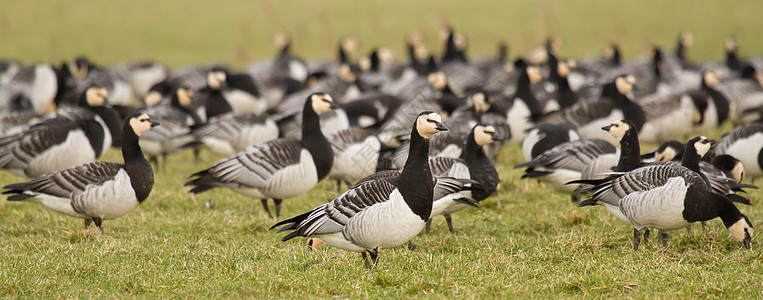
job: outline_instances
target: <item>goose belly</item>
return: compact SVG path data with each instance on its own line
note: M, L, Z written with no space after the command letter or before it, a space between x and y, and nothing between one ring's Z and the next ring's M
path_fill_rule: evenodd
M744 138L738 139L725 150L725 154L731 155L740 160L744 166L746 174L753 177L758 177L763 175L763 171L758 160L759 153L763 147L763 133L759 132Z
M245 112L249 112L257 114L263 114L268 107L267 101L262 100L246 92L239 90L233 89L235 90L225 91L224 90L223 95L226 99L230 105L233 111L237 113Z
M126 171L122 168L113 179L107 181L100 185L88 185L81 194L75 195L72 206L78 211L85 215L92 217L99 217L105 220L112 219L120 217L129 212L139 205L128 175Z
M283 199L296 197L306 193L312 189L318 183L318 177L316 168L311 155L307 149L302 149L300 157L300 162L286 167L275 172L266 182L265 186L259 189L262 194L271 198Z
M617 206L604 202L597 202L603 205L608 211L619 219L627 223L630 223L629 219L624 215L619 206Z
M690 132L692 125L692 119L694 115L694 110L687 95L681 98L682 104L679 108L657 118L651 119L646 121L639 133L639 140L646 142L658 143L677 138L681 138Z
M409 208L399 191L396 188L389 196L389 201L374 205L362 211L348 220L348 222L343 231L345 237L354 244L364 249L373 249L378 248L382 249L391 248L401 245L407 242L417 235L425 227L425 222Z
M580 185L574 184L565 184L568 182L573 180L577 180L581 178L581 173L580 171L565 169L555 169L552 173L545 176L539 177L538 179L546 184L553 189L565 193L571 193Z
M690 224L683 218L684 202L689 185L685 183L684 179L680 177L674 177L667 180L666 184L643 192L636 192L629 194L622 199L619 204L622 212L636 229L653 228L664 231L669 231L687 227Z
M245 149L249 146L277 139L278 137L278 128L275 122L271 119L267 119L264 124L259 124L242 128L240 133L237 137L233 144L235 152L243 151Z
M624 119L624 116L621 110L615 108L608 116L603 118L599 118L578 127L577 131L581 138L586 139L591 139L596 138L605 140L615 145L620 145L613 136L600 128L609 125L614 122Z
M73 217L82 218L87 218L86 216L79 213L74 210L72 206L72 200L68 198L54 196L50 195L42 194L36 194L35 198L28 198L22 202L38 203L55 212Z
M238 152L244 150L235 150L232 141L227 140L223 139L213 136L208 136L201 139L201 141L208 150L218 155L223 156L230 156Z
M531 112L529 108L524 102L519 99L515 99L513 105L507 113L508 122L510 127L511 137L510 141L516 143L523 140L526 134L527 130L531 128L532 124L529 119L531 115Z
M28 166L24 172L26 176L33 178L48 173L87 163L96 161L95 153L90 145L90 141L82 130L74 130L69 132L66 140L58 145L52 146L35 157L29 162Z
M370 249L363 248L355 244L350 241L344 236L343 232L338 232L330 234L320 235L316 236L331 246L337 248L355 252L362 252Z

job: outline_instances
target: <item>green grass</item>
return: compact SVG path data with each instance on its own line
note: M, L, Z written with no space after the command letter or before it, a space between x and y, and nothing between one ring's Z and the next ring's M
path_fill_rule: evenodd
M519 146L508 146L500 156L501 193L483 203L480 210L469 210L453 216L458 233L450 235L441 217L435 220L432 234L416 237L417 250L395 249L381 251L378 270L368 272L357 254L329 248L308 252L303 238L280 243L280 236L266 229L275 222L264 215L259 202L221 189L193 197L181 187L188 175L209 166L219 158L205 155L205 160L195 164L187 151L170 157L169 171L156 173L157 182L151 196L139 208L119 219L105 222L106 233L102 236L96 229L83 230L81 221L56 214L34 204L0 202L0 295L36 297L254 297L263 298L322 297L530 297L705 298L763 298L763 252L754 237L752 252L731 239L719 220L709 222L707 230L677 231L671 237L669 248L664 251L653 241L638 253L631 250L631 228L600 207L576 208L567 197L528 180L519 180L520 171L511 169L520 160ZM512 55L525 53L551 32L563 38L562 53L573 57L596 53L610 40L622 42L627 56L636 55L652 42L671 48L678 30L692 30L698 39L689 56L698 59L721 59L721 40L732 32L741 38L744 57L763 53L758 16L763 9L762 1L741 1L732 5L722 1L552 1L476 4L454 1L423 3L416 1L221 1L189 4L184 1L82 1L0 1L0 56L28 61L59 61L83 53L102 63L110 64L149 57L175 66L217 61L239 66L274 54L270 36L274 30L285 29L295 35L295 51L307 57L333 58L336 39L347 34L357 34L366 47L387 44L402 54L400 43L413 30L424 32L430 45L435 45L437 28L448 22L471 38L470 54L492 54L497 39L510 41ZM284 217L300 214L337 196L333 183L323 182L306 196L284 201ZM763 218L760 202L763 191L750 194L754 206L740 208L758 225ZM0 185L21 181L2 171ZM103 160L122 161L118 151L110 151ZM211 198L213 209L204 207ZM719 137L721 130L709 135Z

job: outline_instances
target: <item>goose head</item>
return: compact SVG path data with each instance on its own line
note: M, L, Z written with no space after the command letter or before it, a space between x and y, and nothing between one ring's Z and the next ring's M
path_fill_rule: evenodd
M152 121L149 116L143 113L138 113L140 114L135 114L129 117L127 121L132 131L138 136L140 136L147 131L154 127L158 126L160 122Z
M356 81L357 77L355 73L348 64L342 64L339 70L338 77L342 80L349 83L354 82Z
M490 109L491 103L490 105L489 99L485 92L481 91L477 91L470 96L470 99L473 104L473 105L475 112L481 114L486 112Z
M338 108L338 106L334 103L333 99L329 94L325 93L314 93L308 97L312 108L318 115Z
M107 105L108 91L106 88L100 87L90 87L85 91L84 98L86 106L94 107L103 106Z
M731 177L737 182L741 182L744 177L744 166L742 162L730 155L722 154L714 157L712 161L712 165L719 169Z
M226 73L222 70L214 70L208 73L207 74L207 85L212 89L218 90L222 88L225 83L227 79L227 77Z
M178 88L176 92L177 100L179 105L183 107L186 107L192 104L192 98L194 94L191 90L184 88Z
M622 94L626 94L632 91L635 83L636 81L634 76L630 75L621 75L623 76L618 76L615 80L615 85L618 92Z
M754 231L753 225L750 221L746 216L742 214L740 218L735 222L729 226L727 228L731 236L736 240L743 243L744 247L751 250L751 241Z
M724 47L727 52L735 52L739 45L739 42L736 37L733 36L728 38L724 41Z
M715 139L710 139L704 136L700 136L694 138L687 142L686 149L685 151L694 151L699 157L703 157L709 150L716 141Z
M480 146L484 146L492 143L492 142L500 140L496 135L496 131L494 127L482 124L478 124L473 128L474 134L474 139L476 143Z
M433 87L438 90L442 90L446 87L447 83L447 79L444 73L442 72L434 72L427 75L427 80L432 86Z
M574 65L574 62L563 61L559 61L557 67L557 74L563 78L567 78L570 72L570 68Z
M718 73L714 71L705 71L703 75L703 80L705 84L706 85L711 88L713 88L719 83L720 79L720 77Z
M619 143L622 139L631 128L635 128L630 121L623 120L613 122L609 125L602 127L602 130L606 131L616 138Z
M541 76L540 68L537 66L528 66L526 69L527 74L530 80L530 84L534 84L538 82L542 79L542 74Z
M423 137L427 139L431 138L435 133L449 130L442 123L442 119L440 115L430 111L420 113L416 120L415 124L415 128L418 133Z
M656 151L654 157L656 161L660 162L664 162L673 160L677 158L680 154L684 152L685 147L684 144L674 140L672 140L662 144Z
M687 31L683 32L682 32L679 37L679 42L685 47L691 46L694 42L694 38L692 33Z

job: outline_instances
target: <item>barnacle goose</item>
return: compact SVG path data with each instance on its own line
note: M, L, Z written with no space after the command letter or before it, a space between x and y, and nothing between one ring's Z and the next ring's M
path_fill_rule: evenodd
M638 250L641 236L646 229L653 228L660 230L660 236L663 246L667 246L667 231L688 227L693 222L709 220L720 217L734 239L744 243L745 248L750 248L753 228L749 219L738 210L735 205L724 196L713 192L702 176L699 170L699 160L710 148L712 140L702 137L696 137L688 142L681 165L671 164L661 164L639 168L629 172L617 174L602 180L578 181L577 183L595 184L591 194L587 200L581 202L580 206L596 205L599 201L619 208L621 212L634 227L634 237L633 244L634 250Z
M694 125L694 131L704 131L714 129L718 127L726 121L730 115L730 104L729 99L717 90L716 87L720 80L719 74L714 71L705 71L702 75L702 81L699 89L688 92L689 96L692 97L693 101L700 104L699 108L705 107L703 112L700 108L701 113Z
M36 64L18 70L15 74L7 83L0 85L0 111L6 110L12 103L14 99L22 99L29 102L21 106L32 106L28 108L40 114L51 111L55 109L54 99L63 87L59 86L59 82L63 80L63 75L52 66L48 64Z
M714 147L712 153L713 155L728 154L740 160L744 166L746 174L754 178L763 176L763 146L763 124L759 123L754 123L739 127L724 136Z
M573 128L565 124L543 123L530 129L527 134L522 143L522 152L525 161L530 161L534 159L542 153L560 144L567 142L579 140L580 138L579 134Z
M531 90L531 85L543 79L538 66L530 66L522 60L517 60L515 66L521 71L517 83L517 88L514 94L510 98L511 103L507 111L507 116L511 133L511 140L517 143L522 140L527 133L527 130L533 127L533 123L543 114L543 108Z
M90 87L80 98L80 104L83 108L60 112L15 134L0 138L0 168L8 170L15 175L33 178L43 174L94 161L102 154L112 146L115 134L121 135L120 129L115 129L108 125L115 122L119 122L116 113L104 107L108 93L104 88Z
M332 146L334 157L334 162L329 177L337 182L337 189L340 190L342 181L349 186L360 180L372 174L376 171L381 147L381 141L368 130L354 127L340 131L327 137Z
M4 194L11 194L7 201L20 201L38 203L53 211L73 217L85 219L85 228L94 223L103 232L102 221L117 218L131 211L148 197L153 187L154 179L151 166L144 157L138 142L140 135L159 124L144 114L136 114L129 117L124 123L122 131L122 153L124 164L109 162L94 162L43 175L28 182L6 185Z
M252 198L260 198L266 212L272 217L267 204L267 198L273 198L275 205L275 215L277 219L280 215L282 199L295 197L306 193L328 174L333 163L333 152L330 144L320 129L319 114L329 111L336 108L331 95L323 93L315 93L308 97L303 106L302 140L280 139L250 146L243 151L220 161L208 169L195 173L185 185L194 187L189 192L196 194L218 187L223 187Z
M379 249L391 248L407 243L425 227L425 222L430 218L434 193L434 185L428 161L429 137L440 131L447 130L441 122L441 118L437 113L423 112L417 118L412 127L411 134L412 144L409 159L399 176L366 181L347 191L335 199L308 212L273 225L270 229L285 225L278 232L294 230L281 240L285 241L300 236L309 237L314 236L321 239L331 246L355 252L361 252L367 267L373 268L365 253L369 253L373 264L377 263Z
M468 199L477 202L482 201L496 192L499 181L499 176L492 162L485 153L483 147L499 139L496 135L496 130L491 126L479 124L472 129L467 140L465 149L458 158L442 157L430 158L429 162L434 176L451 177L458 179L468 179L476 181L476 184L472 184L464 196ZM451 215L473 204L459 198L445 197L443 198L435 198L430 219L427 223L427 232L429 232L429 225L433 216L444 215L450 232L454 233Z
M576 188L576 186L566 185L567 182L581 178L581 172L595 159L604 154L617 152L617 148L609 142L601 139L581 139L560 144L542 153L532 160L515 166L515 168L526 168L521 178L535 178L547 184L552 188L558 191L566 193L572 193ZM575 201L576 197L571 199Z
M178 88L172 93L170 103L166 105L156 105L143 110L142 112L148 115L153 119L161 122L163 126L152 129L145 133L141 138L140 143L143 150L149 158L149 160L158 164L158 157L162 156L162 163L161 167L162 171L166 170L166 165L167 155L175 152L179 150L187 144L195 139L191 134L190 126L200 125L202 122L200 118L190 107L194 93L184 88Z
M212 152L222 156L229 156L244 150L248 146L265 142L272 140L277 139L279 135L279 129L273 119L252 113L228 113L210 119L200 127L195 128L192 132L196 140L200 141Z

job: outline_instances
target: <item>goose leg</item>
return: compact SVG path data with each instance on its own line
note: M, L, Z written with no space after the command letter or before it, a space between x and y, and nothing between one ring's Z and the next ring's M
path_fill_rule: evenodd
M664 248L667 248L668 233L661 231L659 231L658 238L661 242Z
M648 243L648 240L650 235L650 231L647 227L644 231L643 235L643 239L644 243Z
M275 206L275 210L276 218L277 220L280 216L281 209L282 205L282 199L276 199L275 198L273 199Z
M367 256L366 252L361 252L362 258L364 259L365 265L367 269L372 269L373 267Z
M407 246L408 250L413 251L417 248L416 247L412 242L413 241L409 241Z
M151 164L153 164L156 168L160 168L159 167L158 157L154 156L152 156L148 159Z
M270 211L268 205L267 199L261 199L261 202L264 209L267 214L268 214L269 218L273 218L273 216Z
M374 248L376 249L370 250L368 252L374 267L376 267L378 264L378 248Z
M194 146L192 149L193 156L194 158L194 162L199 162L200 160L200 151L201 151L200 147Z
M93 218L93 223L94 221L95 226L99 228L102 234L103 234L104 230L102 224L102 219L98 217L94 217L96 218Z
M92 223L92 220L90 219L84 219L84 226L86 230Z
M633 247L636 252L638 250L641 239L643 232L642 230L637 230L639 229L634 228L633 235Z
M430 229L432 220L431 218L427 220L425 224L425 233L428 234L430 233Z
M336 184L336 190L338 194L339 192L340 194L341 190L342 181L338 180L335 180Z
M167 155L167 153L162 153L162 166L161 168L163 173L167 172L166 171Z
M687 233L688 234L692 234L692 226L690 223L689 226L686 227Z
M706 225L705 221L701 221L702 232L705 232L706 230Z
M449 230L451 234L454 234L455 232L452 222L452 218L450 214L445 214L443 215L447 223Z

